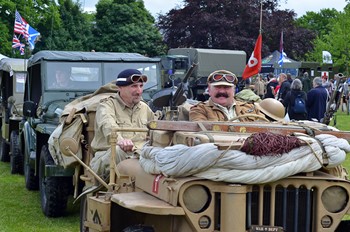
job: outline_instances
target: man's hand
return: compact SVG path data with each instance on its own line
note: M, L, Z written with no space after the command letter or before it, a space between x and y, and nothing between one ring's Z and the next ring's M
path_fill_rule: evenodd
M123 139L125 140L122 140L117 143L124 152L129 152L133 151L134 144L133 144L132 140L128 139Z

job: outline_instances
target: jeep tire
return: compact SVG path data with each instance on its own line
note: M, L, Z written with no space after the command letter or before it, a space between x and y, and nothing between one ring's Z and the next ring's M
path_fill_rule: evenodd
M10 141L10 151L11 149L10 162L11 174L23 174L23 156L21 153L19 145L18 135L18 131L13 131L11 132Z
M67 177L45 176L45 165L53 165L55 164L48 149L47 145L44 145L41 150L40 158L39 173L39 184L41 203L41 207L43 212L45 216L50 217L58 217L63 216L66 210L67 206L68 199L72 183L72 177Z

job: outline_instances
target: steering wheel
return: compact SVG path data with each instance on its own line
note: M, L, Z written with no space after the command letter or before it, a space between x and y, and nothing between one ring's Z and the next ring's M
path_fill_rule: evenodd
M242 114L244 115L240 115L233 118L228 121L233 121L239 119L251 117L263 120L263 121L270 122L268 119L261 115L255 114Z

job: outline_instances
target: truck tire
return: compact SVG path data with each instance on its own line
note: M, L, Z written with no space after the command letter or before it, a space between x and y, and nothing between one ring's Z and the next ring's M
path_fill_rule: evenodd
M11 134L10 139L11 137L10 148L11 152L10 161L11 174L15 174L20 173L18 174L23 174L23 156L21 153L19 145L18 135L18 131L12 131Z
M55 164L48 149L47 145L43 145L40 156L39 175L39 183L41 203L41 207L43 212L45 216L50 217L58 217L63 216L66 210L67 206L68 198L70 191L70 185L72 185L72 178L68 177L45 176L45 165L53 165Z
M10 161L9 150L9 145L4 138L1 137L1 143L0 160L3 162L8 162Z
M39 186L38 182L38 178L35 174L35 169L29 166L31 165L28 162L30 154L30 151L25 142L24 147L25 145L24 156L24 168L25 184L26 188L31 191L34 190L38 190Z
M85 195L81 197L80 204L80 232L89 232L89 228L88 228L84 226L84 222L86 221L87 217L87 195Z

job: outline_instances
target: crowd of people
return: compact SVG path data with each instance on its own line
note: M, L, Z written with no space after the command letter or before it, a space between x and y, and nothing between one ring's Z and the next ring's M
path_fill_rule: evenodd
M264 96L260 99L272 98L276 99L282 103L286 110L286 120L308 120L322 122L326 112L327 104L335 90L339 93L335 96L341 97L341 110L346 112L349 96L349 82L343 79L337 90L334 79L322 78L320 77L310 78L308 73L306 71L301 77L292 78L290 74L281 73L276 77L272 72L263 80L265 89L264 90ZM254 91L257 95L261 95L261 89L256 87L261 84L260 78L258 75L254 87ZM295 104L299 99L305 106L305 110L296 110Z

